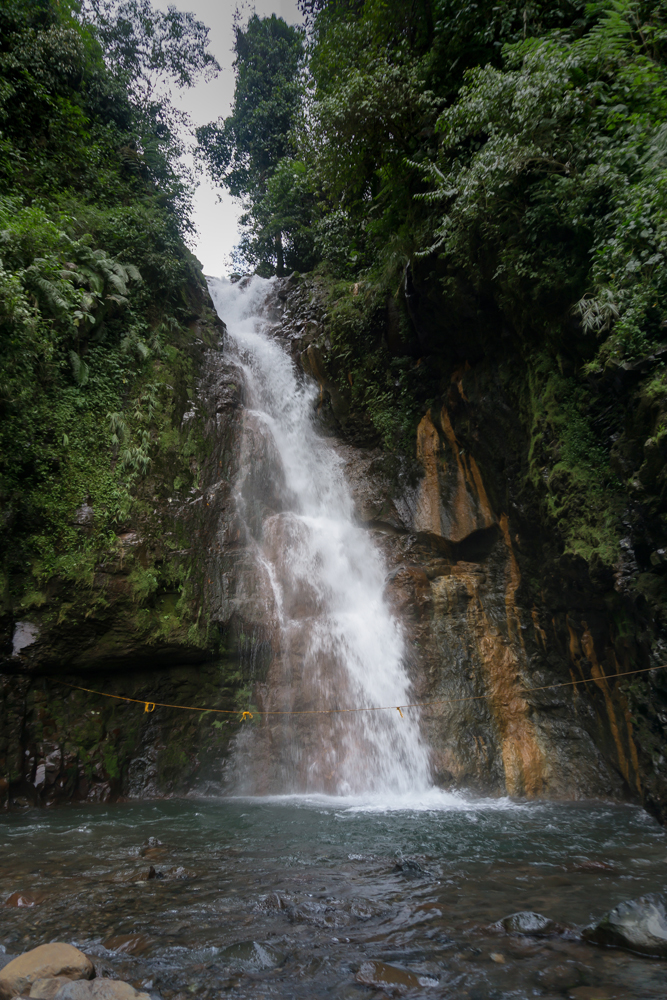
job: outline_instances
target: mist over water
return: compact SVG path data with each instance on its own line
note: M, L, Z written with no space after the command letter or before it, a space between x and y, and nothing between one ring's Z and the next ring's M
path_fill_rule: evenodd
M226 351L245 374L244 413L236 503L255 560L258 594L265 604L267 622L273 622L277 639L260 706L263 711L292 713L388 706L388 711L270 716L246 731L237 748L236 791L242 794L326 793L335 795L418 796L431 789L428 751L420 736L418 711L403 709L403 718L395 707L410 701L410 685L405 666L405 647L401 626L391 613L384 596L385 565L368 532L355 523L352 501L339 456L315 428L314 415L319 388L298 372L284 346L275 335L275 294L272 282L255 277L245 288L223 281L211 281L211 293L218 312L228 329Z

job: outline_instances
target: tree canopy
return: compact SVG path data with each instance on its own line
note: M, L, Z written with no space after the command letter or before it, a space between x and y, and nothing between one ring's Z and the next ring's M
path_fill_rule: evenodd
M603 352L642 351L656 337L662 310L663 133L667 125L665 58L667 3L636 0L496 2L426 0L391 5L381 0L303 0L309 28L304 57L302 34L275 18L252 17L246 29L237 28L237 85L233 114L224 122L204 127L198 135L213 176L247 201L246 232L240 248L247 264L275 270L274 233L294 233L299 246L289 264L311 266L324 259L341 274L437 259L443 295L459 295L463 273L469 288L491 295L520 335L543 336L562 327L564 315L576 315L583 334L615 331Z
M301 0L307 26L304 58L289 115L282 121L284 152L273 132L271 171L243 174L247 226L239 248L239 265L269 275L277 270L271 233L290 234L294 251L284 263L298 269L314 268L330 282L328 366L355 405L366 409L388 448L412 448L415 422L431 400L447 390L447 364L484 353L501 359L517 351L517 390L531 422L530 477L573 549L609 553L610 496L626 504L616 470L629 468L628 461L610 457L623 432L613 406L595 421L596 389L613 371L651 371L640 405L657 416L644 442L653 490L667 490L656 455L667 450L667 370L662 362L667 296L667 0L532 0L528 4L507 0ZM224 135L216 176L229 181L231 164L249 165L248 136L238 143L231 127ZM382 309L388 300L398 312L401 336L390 349L382 336ZM255 72L269 80L270 70L257 46ZM366 289L365 295L349 299L349 287ZM410 305L421 295L421 320ZM246 92L239 72L238 99ZM416 352L429 355L417 368Z
M284 268L283 221L278 204L280 200L280 179L271 184L278 165L292 154L294 146L292 131L300 104L300 72L304 55L303 32L276 16L261 18L254 14L244 29L238 23L235 28L235 59L236 85L232 115L199 129L197 133L201 151L214 178L235 196L245 198L248 209L245 219L253 234L246 242L246 252L260 264L272 266L281 274Z

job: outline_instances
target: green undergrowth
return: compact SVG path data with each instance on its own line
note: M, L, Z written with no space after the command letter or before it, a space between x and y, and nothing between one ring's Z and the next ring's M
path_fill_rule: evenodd
M589 413L590 397L587 386L575 377L563 375L549 358L543 358L528 374L526 382L526 422L529 432L528 466L530 483L544 498L545 515L558 529L566 551L590 560L594 554L609 566L617 559L620 518L624 500L622 484L610 467L609 452L592 425Z
M41 608L43 614L63 622L77 604L71 591L81 590L86 613L101 612L109 601L98 575L113 570L126 575L132 605L154 604L159 592L171 590L184 597L188 574L182 560L165 558L165 552L186 547L175 526L163 530L155 503L166 500L159 484L166 473L182 494L196 485L202 445L196 423L180 426L194 389L192 318L203 311L205 294L200 266L185 245L189 230L187 181L176 162L181 149L169 103L140 91L141 74L126 72L109 58L103 44L114 46L114 27L92 28L75 5L38 0L8 3L0 13L0 508L4 606L22 611ZM174 633L185 609L181 602L151 624L163 636ZM132 530L148 538L139 556L124 548L120 536ZM124 57L142 59L139 41L128 35ZM159 16L152 13L152 29L159 30ZM216 335L211 324L203 337ZM197 69L183 62L182 72ZM138 617L136 628L149 624Z
M388 451L411 453L417 424L437 393L438 377L432 366L422 364L421 359L414 356L414 335L401 293L401 277L395 273L367 273L355 282L338 278L326 266L318 269L326 318L327 363L341 391L348 397L352 410L367 414L377 437Z

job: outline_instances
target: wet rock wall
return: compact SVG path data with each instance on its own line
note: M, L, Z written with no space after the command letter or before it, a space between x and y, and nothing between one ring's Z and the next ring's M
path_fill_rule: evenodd
M667 672L656 671L616 679L612 675L666 664L661 600L646 600L646 590L661 594L660 566L649 581L634 558L638 543L629 530L610 566L568 551L557 523L530 477L531 421L519 373L527 367L521 355L497 357L473 339L437 356L423 342L448 320L425 313L413 316L414 344L396 343L395 351L410 351L441 371L438 398L423 412L414 438L414 454L389 455L379 447L366 412L355 412L343 372L336 370L323 288L310 278L291 278L283 289L287 318L283 333L302 369L320 382L319 415L324 433L334 435L345 458L359 516L385 550L390 569L386 591L409 631L415 699L429 704L423 721L433 751L436 780L444 786L495 794L572 799L596 796L640 801L661 820L667 819L667 786L664 762ZM396 326L396 300L389 299L380 335L389 346Z

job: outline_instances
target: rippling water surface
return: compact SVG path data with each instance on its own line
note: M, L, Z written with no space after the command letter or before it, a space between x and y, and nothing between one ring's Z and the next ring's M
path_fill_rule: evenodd
M495 1000L530 997L615 998L664 998L667 994L667 964L561 937L539 940L494 933L488 925L519 909L532 909L570 925L583 925L624 899L667 888L667 841L664 830L635 807L601 804L514 804L504 800L476 801L433 792L416 801L397 800L390 809L380 801L303 798L169 801L72 808L5 816L0 825L2 899L18 892L33 906L0 906L0 944L11 955L52 939L71 941L93 956L99 968L163 997L352 998L395 996Z

